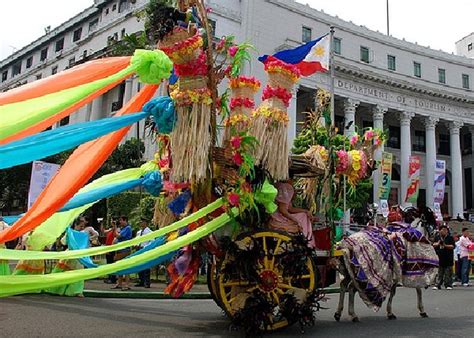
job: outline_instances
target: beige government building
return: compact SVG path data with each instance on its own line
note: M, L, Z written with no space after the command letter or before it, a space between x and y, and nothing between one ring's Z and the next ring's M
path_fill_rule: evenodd
M474 86L474 33L456 42L457 55L435 50L374 31L289 0L215 0L209 2L216 37L235 34L237 41L248 41L255 45L260 54L270 54L293 47L327 33L331 25L335 27L335 92L336 121L341 131L351 121L355 121L347 131L370 126L387 129L391 135L384 149L394 154L394 160L390 204L402 203L408 184L408 160L410 155L419 155L422 161L421 188L418 203L431 206L433 202L434 163L436 159L445 160L447 165L447 184L443 212L455 216L473 208L473 176ZM114 43L126 35L143 30L143 23L133 15L146 4L146 0L95 0L93 5L0 62L0 92L50 75L81 62L105 55ZM130 79L60 123L67 124L110 116L141 87L136 79ZM289 107L291 122L289 135L292 140L305 116L301 113L312 106L316 88L329 89L329 75L321 73L301 80ZM256 59L244 70L265 82L263 67ZM152 156L155 146L148 141L146 157ZM137 135L137 129L130 131L129 137ZM143 135L143 121L138 134Z

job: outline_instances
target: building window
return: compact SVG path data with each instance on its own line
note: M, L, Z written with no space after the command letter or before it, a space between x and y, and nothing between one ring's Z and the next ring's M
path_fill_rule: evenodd
M27 69L31 67L33 62L33 56L30 56L26 61L26 67Z
M369 48L361 46L360 49L360 61L367 63L369 63Z
M62 39L57 40L55 44L55 51L57 52L61 51L64 47L64 38L60 38Z
M311 41L312 37L312 29L308 27L303 26L302 29L302 41L303 43L307 43L307 42Z
M60 126L64 126L69 124L70 118L71 117L68 116L64 117L64 118L60 120L59 125Z
M56 74L58 70L58 66L55 66L53 67L52 68L51 74L53 75Z
M414 138L412 148L413 151L425 152L426 150L425 131L417 130L415 130L414 134Z
M112 11L115 11L117 9L117 5L115 4L113 4L112 9Z
M13 64L12 71L12 77L13 77L21 73L21 63L22 62L18 63L14 65Z
M468 51L471 51L473 48L473 43L469 43L471 44L468 44Z
M4 71L2 73L2 82L5 82L7 80L8 76L8 70Z
M119 11L120 14L123 11L128 9L129 7L129 2L126 0L120 0L118 12Z
M450 139L448 134L439 134L439 144L438 153L441 155L450 155Z
M443 83L444 85L446 82L446 73L445 69L438 68L438 79L439 83Z
M73 57L69 59L68 63L68 67L73 67L75 63L75 57Z
M77 29L73 32L73 42L79 41L81 39L82 31L82 27L81 27Z
M421 64L417 62L415 62L413 63L414 67L414 76L417 77L421 78Z
M48 49L47 47L41 50L40 61L42 61L46 60L48 53Z
M341 42L342 42L340 38L338 38L334 37L333 42L333 49L334 53L340 55L341 53Z
M105 11L105 15L108 15L109 13L109 8L106 8Z
M84 50L83 53L82 57L85 59L86 57L87 59L87 50Z
M396 71L396 57L392 55L387 55L387 66L388 70Z
M337 133L341 135L345 134L344 133L344 116L340 115L335 115L335 126L337 129Z
M463 155L467 155L472 154L472 134L470 133L464 133L462 139L462 153Z
M91 32L97 29L99 21L99 19L97 18L89 22L89 32Z
M467 74L462 74L462 87L465 89L469 89L470 87L469 75Z
M362 125L363 129L373 128L373 121L371 121L363 120Z
M214 20L209 19L208 21L212 32L212 37L214 38L216 35L216 21Z
M42 79L42 73L38 73L40 74L36 74L35 78L36 76L36 80L38 80Z
M126 29L124 27L121 31L121 39L123 39L126 33Z
M394 126L389 126L389 135L387 145L387 147L398 149L400 149L400 127Z

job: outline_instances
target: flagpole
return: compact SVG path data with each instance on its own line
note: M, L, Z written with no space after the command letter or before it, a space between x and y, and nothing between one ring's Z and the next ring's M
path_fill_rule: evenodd
M390 28L389 21L389 0L386 0L386 12L387 28L387 34L389 37L390 33L390 29L389 26Z
M331 127L335 127L335 119L334 98L335 77L334 56L334 34L335 30L333 25L330 28L330 89L331 99L330 103L331 119Z

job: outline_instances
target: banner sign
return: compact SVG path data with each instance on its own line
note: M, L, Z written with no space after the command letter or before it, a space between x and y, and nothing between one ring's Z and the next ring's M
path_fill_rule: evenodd
M409 161L409 185L407 189L406 197L405 201L411 203L416 203L418 198L420 181L421 162L419 156L410 156Z
M388 200L390 193L391 185L392 165L393 157L392 153L384 152L382 154L381 173L379 181L379 199L384 200Z
M434 184L434 188L433 192L434 196L434 202L437 203L442 204L444 199L445 189L446 167L445 161L443 160L436 160L435 167Z
M440 203L435 202L434 205L434 211L436 218L436 220L441 221L443 221L443 217L442 216Z
M41 161L33 161L32 166L32 170L30 182L30 187L28 195L28 210L32 206L37 198L50 181L52 177L56 174L60 167L59 165L45 162Z
M389 213L389 208L388 201L385 199L381 200L380 201L380 211L379 211L385 218L388 217Z

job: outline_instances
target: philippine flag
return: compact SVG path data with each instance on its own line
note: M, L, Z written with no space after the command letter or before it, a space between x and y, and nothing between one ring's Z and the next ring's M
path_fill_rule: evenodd
M303 76L308 76L317 72L326 72L329 68L330 46L330 35L327 34L317 39L309 42L293 49L285 50L276 53L272 56L264 55L258 58L263 64L268 60L275 58L287 63L292 64L297 66Z

